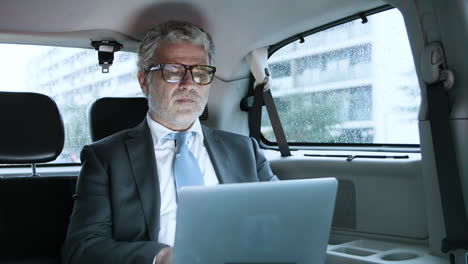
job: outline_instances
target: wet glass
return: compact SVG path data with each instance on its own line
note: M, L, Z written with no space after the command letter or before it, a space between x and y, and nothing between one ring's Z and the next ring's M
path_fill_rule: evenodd
M397 8L367 17L369 22L362 24L360 19L343 24L306 37L304 43L294 42L280 49L269 58L269 68L273 79L271 89L285 133L287 140L293 142L368 144L419 144L418 115L420 100L420 90L403 18ZM276 141L266 112L262 118L262 133L267 140L272 142Z

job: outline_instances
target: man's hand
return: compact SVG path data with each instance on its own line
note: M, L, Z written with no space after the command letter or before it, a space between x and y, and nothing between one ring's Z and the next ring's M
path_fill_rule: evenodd
M172 264L173 252L173 248L171 247L163 247L158 253L155 258L155 264Z

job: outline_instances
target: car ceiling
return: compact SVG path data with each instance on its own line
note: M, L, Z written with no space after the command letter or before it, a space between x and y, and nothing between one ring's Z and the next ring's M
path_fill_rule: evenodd
M232 80L245 76L247 68L243 60L246 54L256 48L271 45L293 35L338 19L386 4L376 0L257 0L253 1L241 0L237 1L219 0L195 0L189 1L151 0L43 0L39 1L21 0L2 0L0 12L0 42L51 45L90 48L90 40L116 40L124 44L124 50L134 51L147 28L164 21L174 19L190 21L201 26L212 34L216 47L216 66L218 66L218 77L225 80Z

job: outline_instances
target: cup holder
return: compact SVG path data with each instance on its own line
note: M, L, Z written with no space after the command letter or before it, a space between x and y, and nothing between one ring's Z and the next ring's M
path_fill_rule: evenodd
M418 254L410 252L396 252L388 254L387 254L381 257L382 260L389 261L404 261L414 259L420 257Z
M377 253L375 252L362 249L361 249L349 247L341 247L333 250L332 251L346 254L363 257L369 256Z

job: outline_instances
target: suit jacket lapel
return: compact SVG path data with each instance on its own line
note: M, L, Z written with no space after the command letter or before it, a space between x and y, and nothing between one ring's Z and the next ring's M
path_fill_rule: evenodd
M231 174L233 172L229 168L229 151L224 145L222 141L217 134L213 132L213 130L205 126L202 126L202 130L204 135L204 143L218 179L219 183L232 183L234 179Z
M152 139L150 130L145 118L145 120L136 127L128 132L129 137L125 143L127 147L129 157L133 171L133 174L137 188L140 201L141 201L144 213L148 233L150 240L156 240L159 232L160 193L157 171L155 160L153 140Z

